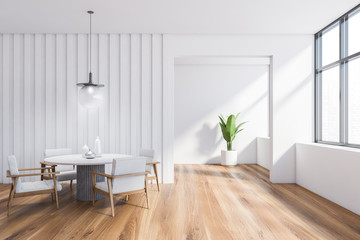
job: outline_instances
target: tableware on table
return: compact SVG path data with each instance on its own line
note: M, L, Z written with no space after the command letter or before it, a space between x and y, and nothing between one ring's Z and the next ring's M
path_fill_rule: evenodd
M86 144L82 147L82 152L81 150L82 153L82 155L85 159L85 154L90 150L88 146Z
M94 159L96 155L96 154L89 149L90 150L86 153L85 154L85 158L88 159Z

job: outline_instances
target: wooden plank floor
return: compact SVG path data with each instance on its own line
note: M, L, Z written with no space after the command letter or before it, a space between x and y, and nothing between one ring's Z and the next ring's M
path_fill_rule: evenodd
M112 219L108 200L104 199L97 202L93 208L90 203L75 200L75 189L71 192L67 185L60 194L60 209L57 210L49 195L34 196L15 199L10 218L6 216L6 203L10 186L0 184L0 239L162 239L282 239L286 240L297 239L360 239L360 216L353 213L305 189L294 184L272 184L268 182L269 172L258 165L244 165L228 168L216 165L175 165L175 184L162 185L160 193L156 191L155 185L151 185L150 198L150 211L145 208L146 204L143 194L132 195L127 203L122 199L117 200L115 210L116 216Z

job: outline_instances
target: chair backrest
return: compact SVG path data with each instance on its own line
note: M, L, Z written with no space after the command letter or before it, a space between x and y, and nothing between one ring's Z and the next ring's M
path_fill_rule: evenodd
M146 157L147 159L147 163L152 162L154 161L155 155L155 151L152 149L140 149L139 155L142 157ZM146 171L151 172L149 173L153 174L153 167L150 165L146 165Z
M152 149L140 149L139 155L145 157L149 158L154 159L155 153L156 152Z
M121 175L137 173L141 173L145 172L146 159L142 157L127 157L129 158L113 159L112 168L112 175L116 176ZM112 183L113 193L117 193L133 191L140 190L145 188L145 175L139 175L137 176L124 177L118 178L113 178Z
M11 175L19 175L19 173L17 163L16 157L13 155L9 156L8 155L8 160L9 170ZM21 180L19 177L18 179L15 191L18 193L21 187ZM12 178L12 182L14 185L15 178Z
M44 158L52 157L57 156L64 155L68 155L72 154L72 150L69 148L60 148L58 149L45 149L44 154ZM59 165L56 167L56 171L61 172L71 171L73 170L73 166L71 165Z

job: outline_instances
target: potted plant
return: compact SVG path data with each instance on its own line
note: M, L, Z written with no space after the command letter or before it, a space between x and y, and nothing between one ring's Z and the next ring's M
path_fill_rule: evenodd
M227 166L235 166L237 163L237 151L232 149L232 142L234 141L236 134L237 134L242 131L241 126L245 124L246 122L239 123L236 127L236 120L240 113L239 112L236 116L232 114L225 119L221 114L218 116L220 120L219 124L221 128L223 136L223 137L227 143L227 150L222 150L221 153L221 164Z

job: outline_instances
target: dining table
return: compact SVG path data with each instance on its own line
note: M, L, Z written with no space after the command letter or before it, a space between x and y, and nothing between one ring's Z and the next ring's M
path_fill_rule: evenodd
M92 201L92 176L91 172L94 171L105 172L105 164L112 164L113 159L117 159L122 158L131 157L130 155L120 154L103 154L99 157L96 157L92 159L88 159L82 156L82 154L72 154L68 155L64 155L49 157L44 159L44 162L57 165L76 165L77 171L77 175L76 196L77 200L84 201ZM105 177L100 175L96 175L96 182L105 181ZM102 194L95 193L95 200L98 200L104 198Z

